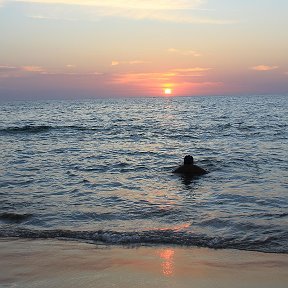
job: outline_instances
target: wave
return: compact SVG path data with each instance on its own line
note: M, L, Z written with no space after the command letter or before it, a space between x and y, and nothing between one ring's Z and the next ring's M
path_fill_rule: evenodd
M33 216L31 215L33 214L24 214L12 213L6 212L4 213L0 213L0 220L8 222L16 222L16 223L24 221Z
M14 134L35 133L33 134L48 132L52 130L61 131L71 130L78 131L86 131L97 132L101 131L103 133L111 133L113 132L116 136L119 132L119 127L112 125L106 127L100 126L88 126L66 125L58 125L54 126L50 125L26 125L22 126L12 126L10 127L0 128L0 134Z
M8 127L0 130L0 132L5 133L21 133L28 132L32 133L45 132L51 129L52 129L52 127L47 125L27 125L23 126L18 126Z
M16 126L8 127L0 129L0 133L16 134L21 133L35 133L48 132L51 130L94 130L98 128L94 127L88 128L90 127L76 126L73 125L69 126L61 126L41 125L25 125L23 126Z
M231 236L227 238L206 236L207 235L171 230L153 230L137 232L122 232L98 230L99 231L83 231L61 230L46 230L12 229L4 230L0 229L0 237L5 238L17 237L17 238L40 239L55 239L70 240L87 241L95 243L101 243L113 245L143 245L147 244L158 245L174 245L202 247L216 249L232 249L273 253L281 253L288 254L288 244L283 245L279 245L279 241L283 240L285 244L285 240L288 236L288 232L284 232L276 237L274 236L268 236L262 239L258 239L247 237L239 238Z

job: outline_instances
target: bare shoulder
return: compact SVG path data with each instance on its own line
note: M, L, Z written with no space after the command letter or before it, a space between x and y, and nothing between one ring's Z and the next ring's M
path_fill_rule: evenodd
M204 169L196 165L182 165L173 171L173 173L185 175L196 176L207 174L209 172Z
M173 171L173 173L179 174L184 173L185 173L185 168L183 164L182 166L180 166Z
M193 169L196 175L203 175L208 173L209 172L204 169L196 165L193 165Z

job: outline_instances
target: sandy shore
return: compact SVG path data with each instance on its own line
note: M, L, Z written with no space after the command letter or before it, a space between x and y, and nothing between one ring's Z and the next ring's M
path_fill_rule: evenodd
M185 248L170 246L159 246L132 248L125 248L117 246L106 246L64 241L0 239L0 287L55 287L59 288L90 287L155 287L159 288L164 287L208 287L215 288L236 287L286 288L288 281L288 255L248 252L233 250L216 250L192 248Z

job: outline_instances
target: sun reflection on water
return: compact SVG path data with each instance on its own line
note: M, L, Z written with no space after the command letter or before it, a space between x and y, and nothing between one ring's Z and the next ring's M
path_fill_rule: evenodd
M174 273L175 267L174 260L175 250L171 249L164 249L159 252L159 255L162 261L161 268L162 266L162 272L164 276L168 277L173 275Z

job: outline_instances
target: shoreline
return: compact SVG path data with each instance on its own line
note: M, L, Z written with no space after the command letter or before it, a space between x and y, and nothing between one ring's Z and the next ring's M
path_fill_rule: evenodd
M64 287L125 287L174 287L178 288L191 287L207 287L220 288L231 287L236 288L241 287L282 288L287 287L288 279L288 255L236 250L215 250L207 248L182 247L170 245L126 247L113 245L97 244L91 244L74 241L60 240L43 240L7 238L0 238L0 287Z

